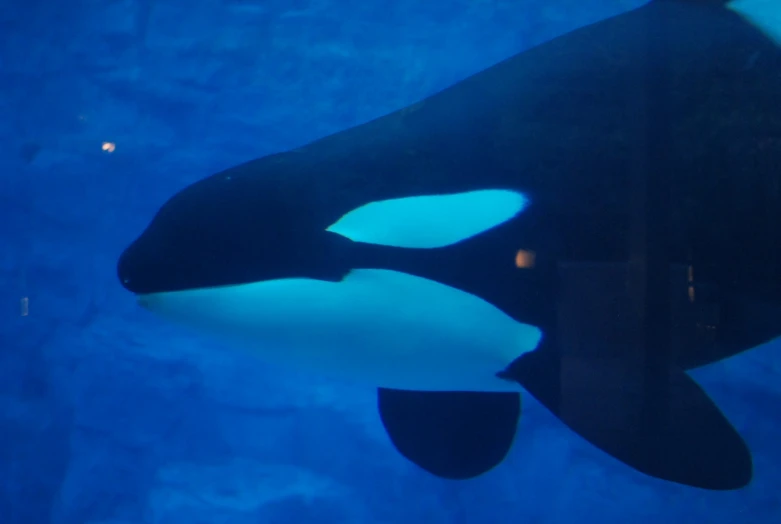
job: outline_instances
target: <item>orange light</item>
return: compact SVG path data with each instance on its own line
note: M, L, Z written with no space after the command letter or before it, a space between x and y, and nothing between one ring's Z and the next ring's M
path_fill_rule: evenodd
M687 269L687 276L689 285L688 288L688 295L689 301L693 303L695 300L696 295L695 294L695 288L693 284L693 266L689 265Z
M530 268L534 267L535 261L536 256L534 252L530 251L522 250L518 250L515 257L515 263L516 267L521 268Z
M103 152L112 153L114 152L116 148L116 144L112 142L103 142L102 147Z

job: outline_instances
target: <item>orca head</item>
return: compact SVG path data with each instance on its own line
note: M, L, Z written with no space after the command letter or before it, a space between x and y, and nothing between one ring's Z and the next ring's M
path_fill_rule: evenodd
M427 250L459 243L516 217L530 202L522 193L503 189L489 189L456 194L418 195L362 203L356 208L313 180L298 185L287 177L265 177L257 170L249 175L227 171L191 185L165 203L143 233L120 256L117 273L124 287L136 295L140 305L158 316L234 342L263 355L266 361L312 369L377 385L425 390L517 391L518 386L495 376L519 354L536 348L543 334L538 327L520 323L486 300L445 283L386 267L381 256L366 265L362 248Z
M329 221L320 221L316 207L293 183L279 183L277 177L240 166L197 182L177 193L162 206L141 235L126 248L119 258L117 266L118 277L123 287L137 295L192 290L294 277L311 278L332 281L339 281L348 270L338 258L339 247L348 242L345 238L326 230Z

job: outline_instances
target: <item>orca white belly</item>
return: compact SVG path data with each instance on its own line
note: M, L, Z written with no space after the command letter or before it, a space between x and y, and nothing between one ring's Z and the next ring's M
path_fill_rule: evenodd
M537 347L542 335L538 328L517 322L498 309L476 296L424 278L389 270L354 270L341 282L331 282L309 279L282 279L242 285L146 295L139 299L144 307L164 317L229 339L249 348L267 361L313 370L352 381L396 389L482 391L519 391L521 386L498 378L494 375L523 353Z

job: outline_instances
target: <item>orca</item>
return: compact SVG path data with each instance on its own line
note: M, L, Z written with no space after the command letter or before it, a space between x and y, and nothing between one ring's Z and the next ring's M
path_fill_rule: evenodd
M741 435L688 372L752 348L781 335L781 23L761 0L652 0L641 7L573 31L504 60L413 105L286 152L264 156L197 181L171 197L117 259L118 279L143 307L164 318L219 337L270 362L309 369L376 387L380 417L393 445L404 457L438 477L464 480L484 474L501 463L512 446L520 420L522 395L531 395L574 432L618 461L651 477L706 490L732 490L747 486L753 478L753 456Z

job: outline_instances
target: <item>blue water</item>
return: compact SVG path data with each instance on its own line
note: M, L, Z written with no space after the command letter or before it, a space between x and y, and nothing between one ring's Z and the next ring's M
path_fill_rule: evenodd
M465 483L446 482L423 473L393 450L376 415L374 391L292 371L284 373L149 316L121 289L115 275L116 256L143 228L162 202L185 185L236 163L293 147L407 105L515 53L563 33L645 3L637 0L436 0L237 0L184 2L171 0L68 1L28 0L0 8L0 466L0 524L56 524L477 523L776 522L781 512L781 451L776 437L781 429L781 346L772 343L693 373L746 439L755 456L755 480L746 490L715 494L644 477L586 444L527 395L518 439L508 460L487 475Z

